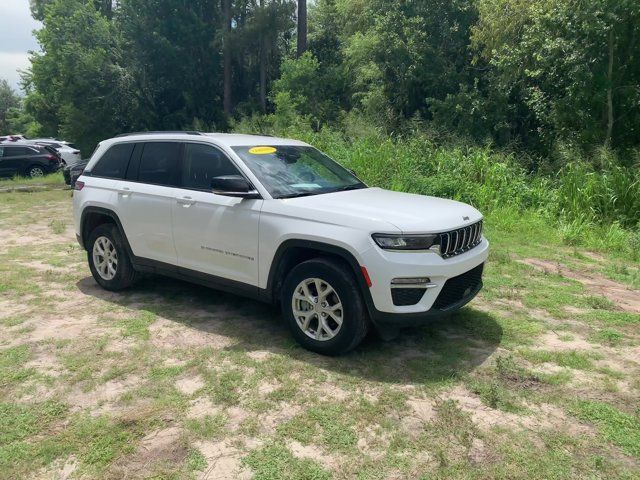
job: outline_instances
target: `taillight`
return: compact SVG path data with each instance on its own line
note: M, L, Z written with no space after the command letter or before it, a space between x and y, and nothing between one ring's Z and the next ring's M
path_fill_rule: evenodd
M47 155L46 158L49 162L53 163L58 161L58 157L54 155L50 154L51 155Z
M81 190L82 190L85 184L84 182L76 180L76 181L74 185L74 190L80 191Z

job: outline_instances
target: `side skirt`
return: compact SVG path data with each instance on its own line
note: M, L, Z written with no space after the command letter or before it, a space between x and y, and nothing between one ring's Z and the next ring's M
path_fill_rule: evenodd
M170 277L222 291L267 303L272 303L271 298L266 289L262 289L256 286L181 267L154 260L138 257L133 257L132 262L135 269L141 272L157 274Z

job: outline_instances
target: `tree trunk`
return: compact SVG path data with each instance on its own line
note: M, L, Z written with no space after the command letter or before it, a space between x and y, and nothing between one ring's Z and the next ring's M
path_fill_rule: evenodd
M613 26L609 32L608 51L609 55L608 62L608 76L607 81L608 85L607 92L607 125L605 145L611 146L614 120L613 105L612 93L613 87L613 70L614 48L614 39Z
M231 30L231 22L232 18L231 13L231 0L222 0L222 6L224 22L223 53L223 107L225 115L230 115L232 110L231 80L232 82L231 61L230 36Z
M267 78L267 47L266 30L263 24L260 29L260 56L259 60L260 64L260 71L259 75L260 85L260 105L263 113L266 112ZM264 14L264 0L260 0L260 8Z
M301 57L305 53L307 49L307 0L298 0L298 7L297 30L297 57Z

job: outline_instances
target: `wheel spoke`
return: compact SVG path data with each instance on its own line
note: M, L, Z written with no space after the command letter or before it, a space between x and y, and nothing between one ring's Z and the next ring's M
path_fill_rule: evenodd
M314 297L311 293L306 282L301 285L301 286L303 293L306 296L307 300L310 304L314 304Z
M333 312L329 312L329 316L340 326L342 325L342 318L341 314L340 316L337 315Z

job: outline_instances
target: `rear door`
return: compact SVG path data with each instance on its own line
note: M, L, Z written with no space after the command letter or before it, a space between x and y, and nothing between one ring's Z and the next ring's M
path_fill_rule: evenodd
M2 168L3 175L11 176L16 175L24 175L28 166L30 165L29 161L30 157L37 155L37 151L27 146L9 145L5 145L4 144L1 169ZM38 159L34 161L34 163L42 164L42 159Z
M259 218L263 200L234 198L215 194L211 192L211 179L217 176L228 175L240 175L241 173L229 158L220 149L208 144L186 143L181 169L180 182L182 187L175 190L172 203L173 215L174 239L180 267L252 285L258 285L258 238Z
M177 258L173 237L171 215L175 199L179 160L182 146L179 142L163 141L137 142L126 175L116 186L117 194L115 201L118 215L121 221L134 255L147 259L176 266Z

